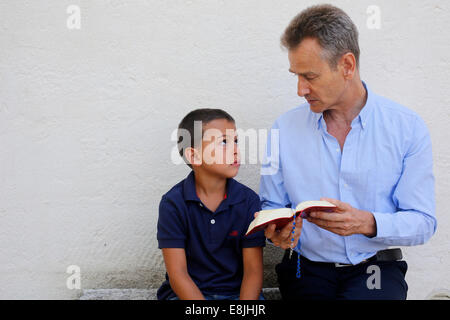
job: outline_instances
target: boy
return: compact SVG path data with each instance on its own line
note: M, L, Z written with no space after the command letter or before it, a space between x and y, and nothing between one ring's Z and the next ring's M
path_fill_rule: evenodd
M234 119L225 111L218 109L197 109L185 116L178 128L178 148L184 160L192 170L190 174L163 196L160 204L157 236L159 247L162 251L167 272L165 281L157 292L158 299L187 299L191 300L212 299L258 299L261 294L263 275L263 248L265 244L265 238L262 232L246 237L244 236L255 212L261 211L259 196L250 189L233 179L239 171L239 153Z

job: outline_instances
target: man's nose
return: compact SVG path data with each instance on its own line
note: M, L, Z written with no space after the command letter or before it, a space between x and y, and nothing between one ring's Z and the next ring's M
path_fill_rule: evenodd
M306 95L310 93L310 91L309 84L305 80L300 77L298 79L298 92L297 92L300 97L304 97Z

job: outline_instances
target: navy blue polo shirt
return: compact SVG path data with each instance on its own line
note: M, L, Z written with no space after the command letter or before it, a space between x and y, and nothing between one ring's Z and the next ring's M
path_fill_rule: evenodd
M254 217L254 213L261 210L259 197L254 191L233 179L227 179L226 190L226 196L214 213L210 211L197 196L195 185L194 171L192 171L185 179L176 185L162 197L159 208L159 216L157 228L157 236L159 248L185 248L188 273L203 294L239 294L243 275L243 269L242 248L265 246L265 237L263 231L244 237L250 223ZM166 299L176 296L170 286L166 272L166 280L159 289L157 295L159 299Z

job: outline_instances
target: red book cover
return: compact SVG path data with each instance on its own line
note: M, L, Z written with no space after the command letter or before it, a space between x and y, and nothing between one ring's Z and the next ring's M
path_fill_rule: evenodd
M246 236L247 236L264 229L270 224L276 224L276 230L280 230L291 221L293 220L294 212L291 208L279 208L281 209L264 210L259 212L258 216L252 221L247 231ZM333 212L336 206L328 202L324 201L306 201L299 204L296 208L295 214L296 218L299 214L302 218L306 218L310 212L314 211L318 211Z

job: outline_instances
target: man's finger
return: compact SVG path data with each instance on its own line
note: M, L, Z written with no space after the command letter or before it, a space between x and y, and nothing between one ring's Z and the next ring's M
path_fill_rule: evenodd
M302 228L303 218L301 218L300 214L296 219L296 228L298 228L300 230Z
M316 218L310 217L312 218L308 218L308 221L320 227L325 229L330 228L338 228L342 229L346 227L345 226L346 222L342 221L323 220L323 219Z
M329 221L345 221L347 217L342 213L330 212L319 211L315 211L313 212L312 212L308 215L312 218L319 219Z
M338 235L342 236L346 236L351 235L348 230L340 228L327 227L323 227L323 229L331 232Z
M280 232L279 237L280 235L280 240L284 241L289 238L292 232L293 224L294 223L290 222L284 227L283 228Z
M276 224L269 224L267 228L265 230L265 237L269 239L273 238L275 234Z
M340 209L342 209L343 208L345 203L339 200L330 198L322 198L320 200L322 201L326 201L331 203L338 207Z
M255 212L254 215L255 220L259 214L259 212Z

